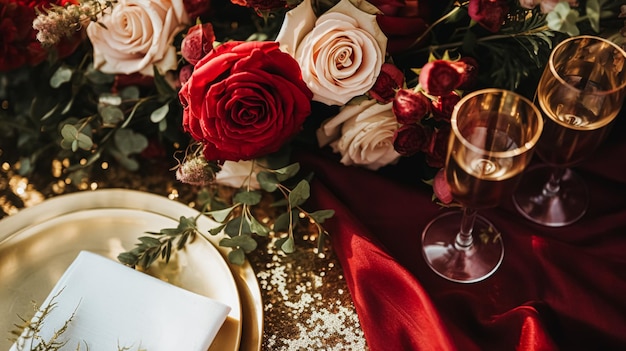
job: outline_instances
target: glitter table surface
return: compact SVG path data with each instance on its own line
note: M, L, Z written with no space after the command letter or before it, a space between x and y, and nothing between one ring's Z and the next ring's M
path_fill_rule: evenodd
M339 263L327 241L323 252L317 252L317 238L313 235L304 234L296 236L297 252L287 255L274 250L272 240L260 241L259 247L248 256L260 286L264 313L264 330L262 338L262 350L367 350L368 348ZM61 177L54 177L54 164L48 173L39 172L28 178L20 176L16 170L19 164L11 158L11 152L6 148L0 148L0 218L18 213L20 209L36 205L48 198L68 193L106 188L124 188L154 193L193 206L198 188L179 183L172 172L157 162L144 165L141 172L129 172L113 166L100 165L99 169L76 185Z

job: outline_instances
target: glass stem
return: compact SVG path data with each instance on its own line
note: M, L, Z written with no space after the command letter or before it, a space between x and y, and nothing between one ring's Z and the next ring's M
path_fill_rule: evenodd
M561 167L554 167L550 176L549 181L545 184L543 189L542 194L547 197L554 197L559 192L560 188L561 179L565 173L566 169Z
M465 207L463 210L460 228L459 232L456 237L455 242L455 248L459 250L470 250L473 245L473 240L472 233L477 212L475 209Z

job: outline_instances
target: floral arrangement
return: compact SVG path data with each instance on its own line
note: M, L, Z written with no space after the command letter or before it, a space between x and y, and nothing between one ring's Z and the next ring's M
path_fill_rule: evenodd
M297 224L313 225L322 234L322 223L333 215L332 209L308 212L302 206L309 196L309 175L302 175L298 163L287 157L290 146L302 144L333 150L342 164L377 170L403 162L421 162L428 171L423 178L433 180L435 194L443 203L451 201L439 174L445 158L451 110L466 91L488 86L510 89L531 95L553 44L566 37L587 33L611 38L620 43L626 42L626 4L622 1L594 0L475 0L450 2L409 0L153 0L0 0L0 137L13 140L20 153L19 173L28 175L55 162L62 165L62 175L76 183L100 162L115 162L131 170L140 170L143 160L159 155L184 155L175 167L178 180L207 188L202 192L205 214L221 224L209 234L227 233L222 245L232 247L231 262L242 262L245 254L257 248L253 235L268 235L271 231L287 233L276 244L287 253L294 250L293 232ZM195 218L181 218L180 225L142 238L136 249L121 256L125 263L147 265L160 256L166 257L195 237ZM275 204L285 208L271 224L258 219L254 211L266 194L279 194ZM220 197L215 184L237 189L228 200Z

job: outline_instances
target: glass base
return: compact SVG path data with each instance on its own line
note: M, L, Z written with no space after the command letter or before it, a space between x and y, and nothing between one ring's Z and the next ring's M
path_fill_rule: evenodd
M473 232L473 245L467 249L457 249L455 242L460 226L462 215L461 211L445 213L435 218L427 225L422 234L423 255L430 267L440 276L451 281L462 283L471 283L480 281L492 275L502 262L504 251L501 235L490 222L480 215L476 215Z
M589 198L588 188L583 180L570 169L566 169L560 183L559 191L552 196L544 191L544 185L549 181L553 168L545 164L526 171L513 196L513 201L517 209L525 218L542 225L552 227L561 227L575 222L583 216L588 208Z

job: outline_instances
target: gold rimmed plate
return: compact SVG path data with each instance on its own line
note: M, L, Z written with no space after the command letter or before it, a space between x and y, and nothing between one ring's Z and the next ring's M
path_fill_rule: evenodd
M0 331L8 333L20 321L18 315L26 317L32 315L32 301L43 301L61 275L81 250L86 250L115 259L119 253L131 249L145 232L175 227L180 216L196 216L198 211L158 195L123 189L107 189L88 192L82 192L59 196L0 220L0 312L3 316L0 320ZM263 324L262 305L258 283L249 262L239 267L226 262L227 250L218 246L219 237L209 237L211 242L199 239L174 256L169 264L154 264L147 273L191 291L227 303L232 309L227 319L209 350L260 350ZM203 216L198 219L199 229L205 233L217 224ZM8 349L11 343L4 338L0 338L0 348Z

